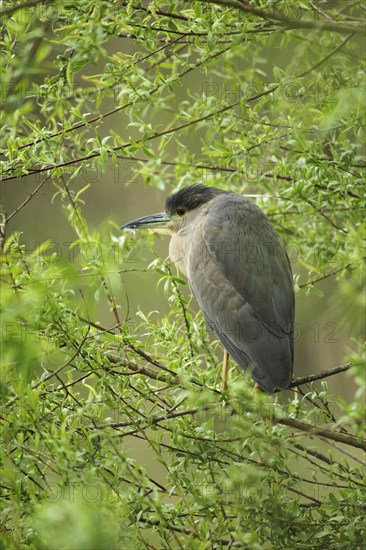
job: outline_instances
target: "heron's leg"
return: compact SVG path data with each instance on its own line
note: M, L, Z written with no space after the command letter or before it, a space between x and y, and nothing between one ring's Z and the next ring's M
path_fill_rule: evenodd
M253 389L253 394L255 402L257 400L259 405L260 402L261 408L262 424L265 425L265 419L268 419L271 423L273 420L273 407L271 398L266 393L257 382ZM268 399L259 398L259 396L263 396L263 397L267 396ZM278 399L276 395L275 400Z
M222 374L221 391L223 392L227 390L228 388L228 380L229 360L229 353L224 348L224 353L222 370ZM229 404L228 403L225 399L224 401L223 399L222 406L225 407Z
M228 379L229 359L229 353L225 350L224 349L224 354L222 372L222 376L221 391L226 391L228 388Z

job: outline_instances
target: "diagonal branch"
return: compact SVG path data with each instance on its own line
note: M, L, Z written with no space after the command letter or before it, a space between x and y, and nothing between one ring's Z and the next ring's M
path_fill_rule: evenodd
M344 372L350 369L353 364L350 362L343 365L326 370L324 370L319 373L309 375L304 377L298 378L291 382L288 389L313 382L319 380Z
M326 274L322 276L307 282L300 285L299 284L299 288L303 288L309 286L326 279L337 274L342 271L351 267L353 267L353 264L349 263L332 272Z
M52 2L54 2L54 0L30 0L30 1L22 3L15 4L13 5L0 10L0 17L7 15L5 16L7 16L11 15L20 9L23 9L37 6L41 4L48 4Z
M352 435L342 433L337 431L333 431L323 427L315 425L292 418L281 418L275 421L282 425L296 429L307 433L310 435L314 435L321 436L325 438L358 448L366 451L366 440L364 439L358 438Z
M27 198L7 217L6 222L9 222L12 218L14 216L24 207L43 186L50 178L52 175L53 171L51 170L50 172L42 182L37 186L35 190L31 192Z
M274 9L270 12L257 8L250 3L242 0L206 0L210 3L227 7L235 8L242 12L251 14L257 16L266 21L275 22L284 28L289 30L294 29L307 29L321 31L327 31L341 33L365 33L366 29L366 26L361 24L354 24L338 23L327 20L327 21L318 23L307 19L298 18L297 20L288 18L278 11Z

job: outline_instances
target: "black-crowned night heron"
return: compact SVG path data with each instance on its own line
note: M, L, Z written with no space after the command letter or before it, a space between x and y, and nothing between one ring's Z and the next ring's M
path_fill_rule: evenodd
M265 214L252 202L237 194L199 184L179 190L166 199L165 212L139 218L124 225L121 229L151 228L156 231L172 235L169 248L169 255L172 261L187 278L192 292L197 300L207 323L214 331L227 351L244 370L250 368L253 379L266 393L287 388L292 380L293 362L294 289L290 262L279 237Z

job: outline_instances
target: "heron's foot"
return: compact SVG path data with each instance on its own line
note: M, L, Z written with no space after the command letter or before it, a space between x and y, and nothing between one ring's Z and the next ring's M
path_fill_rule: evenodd
M228 390L228 387L227 380L223 380L221 384L220 389L222 393ZM227 407L228 405L229 404L227 399L223 398L222 405L223 408Z
M255 383L255 385L253 389L253 392L254 396L261 395L265 393L264 391L258 383Z
M222 380L220 388L221 390L221 392L227 391L228 389L228 384L227 379L223 380Z

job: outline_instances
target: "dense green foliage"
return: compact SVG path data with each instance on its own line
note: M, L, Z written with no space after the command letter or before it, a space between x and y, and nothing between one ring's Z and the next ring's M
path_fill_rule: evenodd
M366 535L363 469L365 376L361 342L356 337L362 329L365 300L362 285L365 250L365 183L364 6L359 2L218 1L212 2L58 0L46 2L1 3L1 172L4 197L15 184L25 187L13 213L6 204L1 228L2 368L1 374L2 548L87 549L189 548L308 549L362 548ZM259 195L254 199L268 214L293 254L297 295L305 300L318 291L318 281L336 280L335 293L344 317L353 323L355 337L349 341L343 376L357 388L351 402L329 395L325 381L302 385L296 394L289 391L276 402L266 395L253 398L251 378L236 371L224 396L220 390L220 348L190 302L184 284L167 263L156 259L148 269L160 276L171 308L168 315L129 310L123 284L126 274L138 272L131 259L135 244L112 223L92 228L85 214L90 190L107 176L121 187L142 177L146 185L168 190L200 181L242 193ZM64 223L74 234L66 255L60 254L44 223L42 242L32 248L16 222L45 190L53 187L52 208L65 212ZM40 209L33 226L42 225Z

